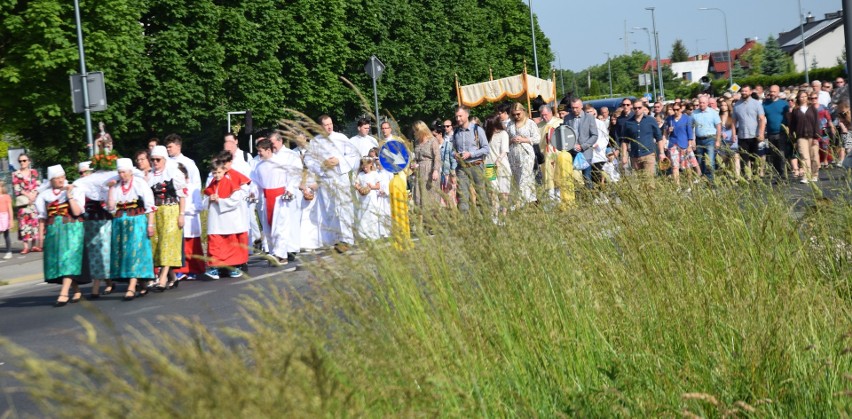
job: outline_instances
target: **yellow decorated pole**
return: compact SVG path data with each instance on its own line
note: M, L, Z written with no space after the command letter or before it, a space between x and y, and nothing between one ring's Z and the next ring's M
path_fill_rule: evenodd
M389 185L389 189L391 205L391 213L392 223L391 228L393 245L398 250L405 250L411 248L412 243L411 241L409 217L407 182L406 178L402 172L395 174Z
M555 182L560 191L561 205L562 209L569 209L575 205L575 189L573 175L574 172L572 155L566 151L558 151L556 159L556 177Z

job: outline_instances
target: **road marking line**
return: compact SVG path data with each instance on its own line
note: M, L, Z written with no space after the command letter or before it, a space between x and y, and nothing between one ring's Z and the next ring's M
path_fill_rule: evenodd
M236 282L231 283L231 285L240 285L256 281L270 277L278 274L285 273L283 272L271 272L256 277L252 277L251 279L240 280Z
M13 284L21 282L24 282L41 278L43 278L43 273L38 273L7 279L3 279L2 281L6 282L9 284Z
M179 300L183 300L195 298L215 292L217 291L215 290L208 290L206 291L197 292L197 293L182 297L178 298Z
M145 307L140 309L128 312L125 312L124 315L131 316L149 311L150 311L163 307L162 305L155 305L153 306Z

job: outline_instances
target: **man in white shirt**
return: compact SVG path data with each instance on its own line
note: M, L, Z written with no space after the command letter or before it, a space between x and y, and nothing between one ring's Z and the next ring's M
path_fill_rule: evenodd
M811 84L814 90L814 92L818 92L818 102L821 107L828 109L831 104L831 94L828 92L822 89L822 82L818 80L814 80Z
M358 134L349 139L358 150L360 157L366 157L371 149L378 147L378 141L369 134L371 125L369 120L365 118L358 119L357 126Z
M196 186L198 190L203 190L202 182L198 168L194 161L182 154L182 138L177 134L172 133L165 138L165 146L170 159L184 166L188 172L189 182Z

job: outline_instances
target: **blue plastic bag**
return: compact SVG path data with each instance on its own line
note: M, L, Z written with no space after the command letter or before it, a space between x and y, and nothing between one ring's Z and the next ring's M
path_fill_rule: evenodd
M577 153L573 161L573 166L575 170L584 170L590 167L590 165L583 154L584 153Z

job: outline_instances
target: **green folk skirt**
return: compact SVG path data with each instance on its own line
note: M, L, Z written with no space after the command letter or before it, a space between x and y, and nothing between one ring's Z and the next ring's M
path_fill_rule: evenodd
M69 277L79 282L81 279L84 243L84 225L82 221L67 217L54 217L49 219L45 231L44 245L43 268L45 282L52 283L61 283L63 278Z

